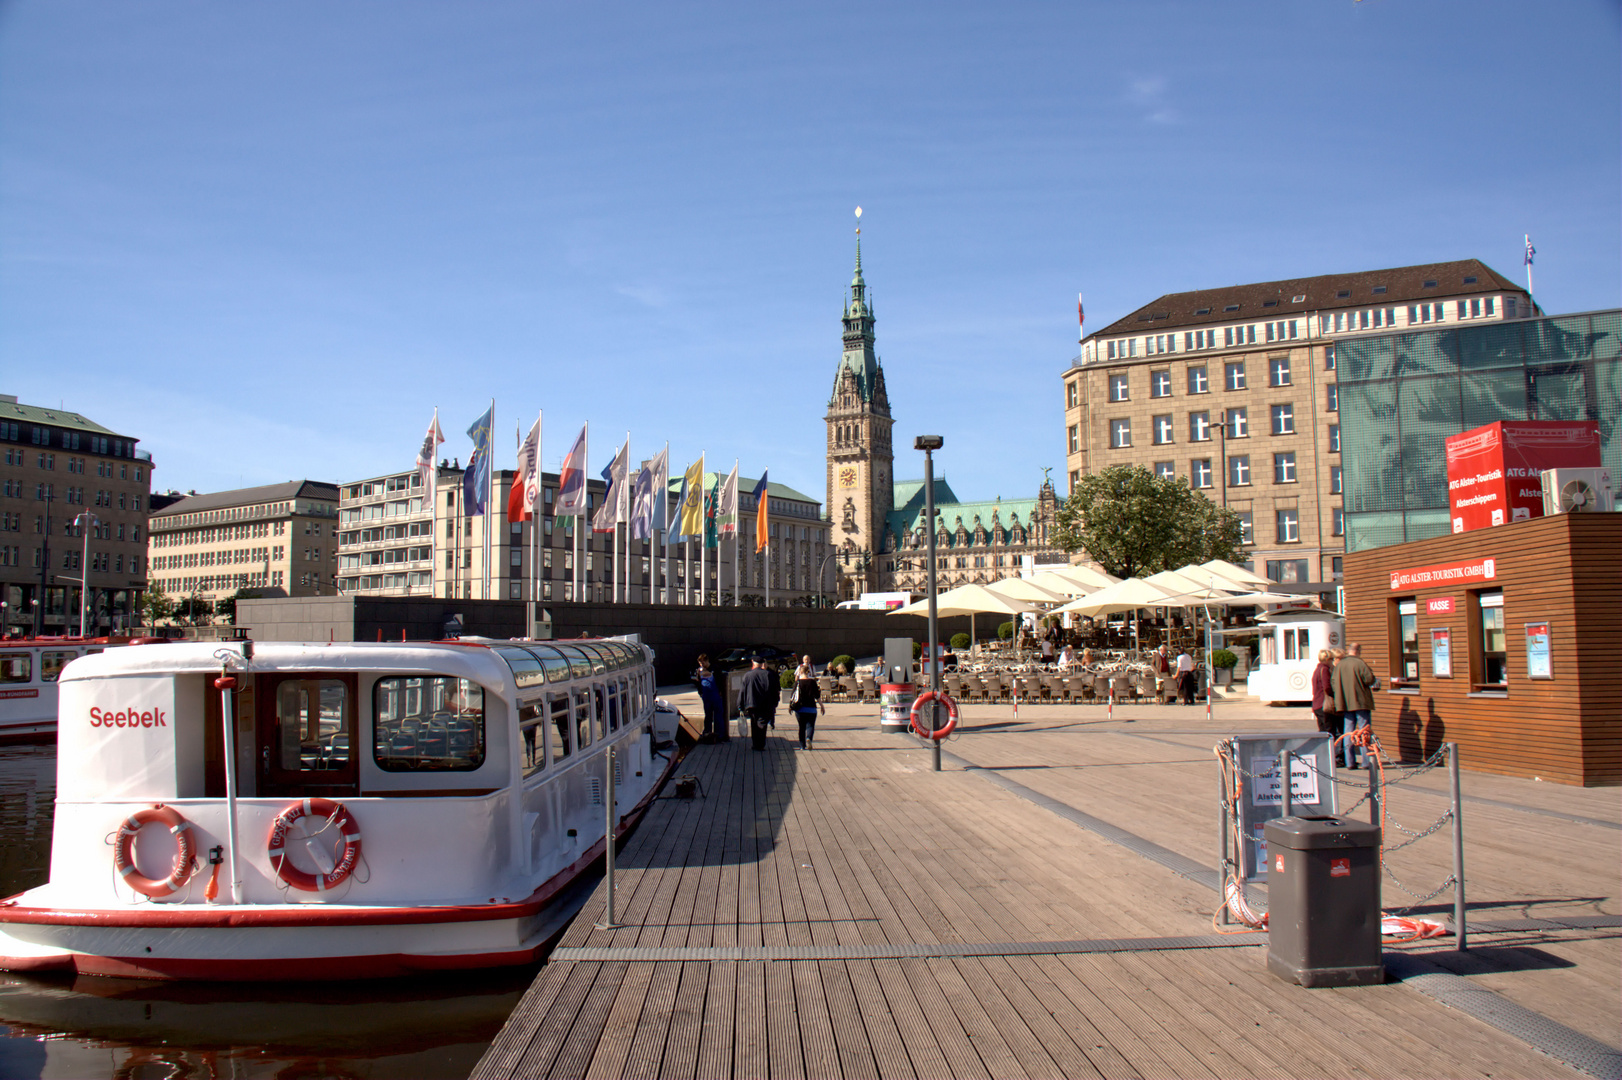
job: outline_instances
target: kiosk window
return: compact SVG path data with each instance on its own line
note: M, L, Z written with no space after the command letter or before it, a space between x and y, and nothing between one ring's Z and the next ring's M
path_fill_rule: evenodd
M1416 681L1419 676L1419 641L1417 629L1417 602L1412 598L1397 601L1399 655L1392 669L1401 673L1400 678L1405 681Z
M471 680L445 676L380 678L374 686L374 758L384 771L470 771L481 767L486 756L484 688Z
M1501 590L1477 592L1474 596L1479 613L1479 633L1475 642L1474 668L1479 677L1473 680L1481 690L1503 690L1507 688L1507 670L1504 613L1504 598Z

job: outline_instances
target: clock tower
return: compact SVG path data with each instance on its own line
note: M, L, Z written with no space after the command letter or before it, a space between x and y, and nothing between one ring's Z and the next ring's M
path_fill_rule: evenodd
M843 348L825 418L827 426L827 506L834 549L839 552L839 600L855 599L864 591L876 591L880 579L879 562L888 515L894 506L892 424L884 377L874 346L874 316L861 268L860 231L858 227L855 269L843 315Z

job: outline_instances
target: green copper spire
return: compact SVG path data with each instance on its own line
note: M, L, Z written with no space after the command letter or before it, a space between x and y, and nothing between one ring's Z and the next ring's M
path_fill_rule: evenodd
M841 383L848 373L854 377L856 392L862 402L873 402L876 396L883 402L883 380L874 345L874 319L861 266L860 233L860 207L856 212L858 220L855 267L844 309L843 322L843 356L836 374L834 397L838 397Z

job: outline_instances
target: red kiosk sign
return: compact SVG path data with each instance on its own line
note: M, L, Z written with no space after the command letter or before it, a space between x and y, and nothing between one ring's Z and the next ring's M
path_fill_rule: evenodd
M1498 421L1445 439L1452 532L1457 533L1542 516L1541 471L1555 468L1599 467L1602 463L1599 430L1597 422Z
M1479 583L1496 580L1496 561L1494 557L1401 570L1392 570L1390 577L1390 590L1419 589L1446 585Z

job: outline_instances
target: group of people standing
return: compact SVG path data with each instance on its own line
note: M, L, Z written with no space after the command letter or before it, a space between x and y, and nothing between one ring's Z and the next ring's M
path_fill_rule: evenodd
M767 731L775 726L775 715L781 703L783 692L777 672L757 658L743 677L739 690L739 710L748 719L753 750L764 750ZM804 750L811 750L817 717L825 712L810 655L804 655L796 669L789 699L789 708L798 722L798 746ZM719 742L728 740L726 707L718 677L710 668L708 655L700 654L693 679L704 709L704 722L700 742Z
M1320 730L1341 739L1342 767L1358 770L1367 764L1366 749L1349 738L1353 732L1370 725L1374 706L1374 691L1379 688L1378 679L1360 655L1360 643L1349 643L1344 650L1327 648L1320 650L1312 681L1312 708Z

